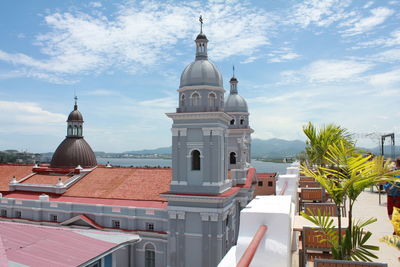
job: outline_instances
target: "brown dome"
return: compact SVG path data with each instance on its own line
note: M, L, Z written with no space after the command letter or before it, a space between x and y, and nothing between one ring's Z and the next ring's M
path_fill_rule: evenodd
M76 121L83 122L83 117L79 110L78 111L77 106L75 103L74 109L69 115L67 121Z
M96 158L94 153L90 146L82 137L78 138L74 137L67 137L58 147L53 155L50 166L56 168L74 168L79 165L84 168L88 168L95 167L97 164Z

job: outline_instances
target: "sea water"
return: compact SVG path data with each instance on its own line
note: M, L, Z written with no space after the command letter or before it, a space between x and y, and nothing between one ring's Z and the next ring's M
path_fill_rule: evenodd
M109 162L112 166L135 167L171 167L171 159L162 159L158 158L154 159L144 158L99 158L98 156L97 160L98 164L102 164L106 165ZM269 172L275 172L283 174L287 173L285 169L291 165L288 163L281 163L258 161L253 159L251 163L252 167L256 168L258 173Z

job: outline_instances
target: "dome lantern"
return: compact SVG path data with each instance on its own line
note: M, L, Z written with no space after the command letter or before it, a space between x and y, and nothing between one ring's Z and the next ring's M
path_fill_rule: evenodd
M81 166L81 168L90 168L95 167L97 163L95 155L89 144L85 141L82 134L83 132L83 115L79 112L77 102L77 98L75 95L75 100L74 109L69 115L67 121L67 135L63 142L60 144L54 153L51 161L50 166L54 168L77 168L77 166Z

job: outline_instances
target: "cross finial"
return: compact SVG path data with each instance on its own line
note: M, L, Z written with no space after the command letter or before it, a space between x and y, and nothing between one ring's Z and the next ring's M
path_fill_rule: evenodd
M201 25L201 29L200 33L202 33L202 29L203 21L202 15L200 15L199 20L199 21Z
M235 77L235 68L233 64L233 77Z
M75 102L74 107L75 111L77 108L77 104L78 96L77 98L76 93L74 97Z

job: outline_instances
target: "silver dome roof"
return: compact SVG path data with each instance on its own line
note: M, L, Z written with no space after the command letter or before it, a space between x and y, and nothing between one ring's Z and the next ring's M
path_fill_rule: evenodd
M188 65L184 70L181 75L180 84L180 88L186 86L201 85L205 85L223 87L223 82L222 75L214 64L206 59L201 60L197 60Z
M227 98L225 104L224 111L227 112L248 112L248 109L247 104L244 98L241 96L237 94L230 94Z

